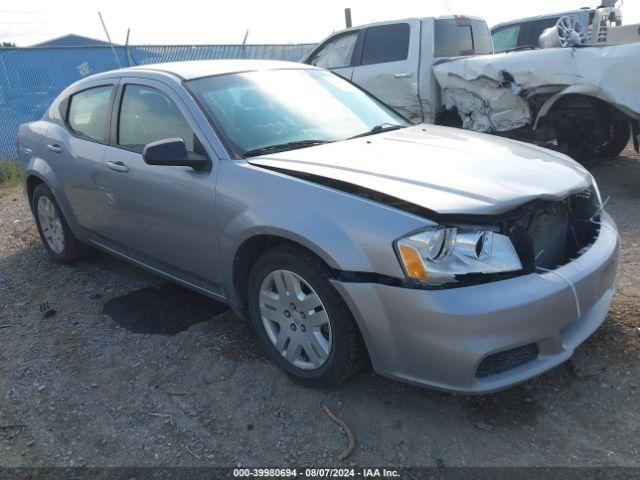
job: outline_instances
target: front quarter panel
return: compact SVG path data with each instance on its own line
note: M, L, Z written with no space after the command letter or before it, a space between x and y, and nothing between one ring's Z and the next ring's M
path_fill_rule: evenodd
M393 241L399 237L419 228L431 225L429 221L401 211L319 185L248 164L244 161L226 161L221 163L221 169L217 192L217 212L225 295L232 305L238 305L233 286L233 263L237 251L246 240L257 235L273 235L285 238L305 246L321 258L332 268L343 271L370 272L400 278L405 277L393 248Z

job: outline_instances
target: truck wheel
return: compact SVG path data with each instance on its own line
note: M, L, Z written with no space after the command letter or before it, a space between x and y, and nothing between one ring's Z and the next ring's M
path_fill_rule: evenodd
M597 148L595 144L591 142L585 142L566 136L560 136L557 140L559 151L567 155L577 161L592 158L597 155Z
M258 259L249 277L247 294L250 317L260 342L270 356L283 370L300 383L311 386L324 386L339 383L355 372L362 364L364 345L352 314L341 296L330 283L330 270L323 262L308 252L294 245L284 245L272 249Z
M65 264L70 263L85 257L91 252L91 249L78 241L71 231L50 189L44 184L40 184L34 189L32 197L32 208L38 230L43 244L50 255L56 262Z
M609 127L611 134L611 136L608 142L599 148L598 157L602 158L613 157L617 157L626 147L630 138L630 127L629 122L622 120L624 121L612 121Z

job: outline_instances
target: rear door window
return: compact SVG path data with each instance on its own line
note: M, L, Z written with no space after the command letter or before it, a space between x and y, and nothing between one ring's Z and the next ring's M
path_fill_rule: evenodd
M410 36L410 26L406 23L399 23L397 24L382 25L367 28L365 38L361 64L366 65L407 60L408 55Z
M70 97L67 118L67 123L71 130L77 134L88 139L100 142L105 142L107 133L106 129L111 105L112 94L114 87L111 85L91 88L77 93Z
M350 66L354 50L358 36L358 31L353 32L341 35L331 40L314 55L309 62L310 64L321 68L332 69Z

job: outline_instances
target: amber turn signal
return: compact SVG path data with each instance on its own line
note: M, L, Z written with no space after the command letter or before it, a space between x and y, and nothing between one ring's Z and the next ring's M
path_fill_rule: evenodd
M424 267L423 263L417 250L416 249L406 245L399 245L400 254L407 273L409 277L418 280L426 280L428 276L427 272Z

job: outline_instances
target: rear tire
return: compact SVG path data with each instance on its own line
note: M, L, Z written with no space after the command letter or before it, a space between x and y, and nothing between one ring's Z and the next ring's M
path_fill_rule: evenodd
M247 296L250 318L261 344L269 355L287 374L300 383L310 386L324 386L337 384L357 371L365 358L363 341L353 316L340 294L330 283L331 273L329 268L311 253L294 245L281 245L267 252L257 260L250 274L247 289Z
M77 240L71 231L50 189L44 184L40 184L33 190L31 205L36 224L41 240L50 256L58 263L67 264L85 258L90 254L91 249Z

